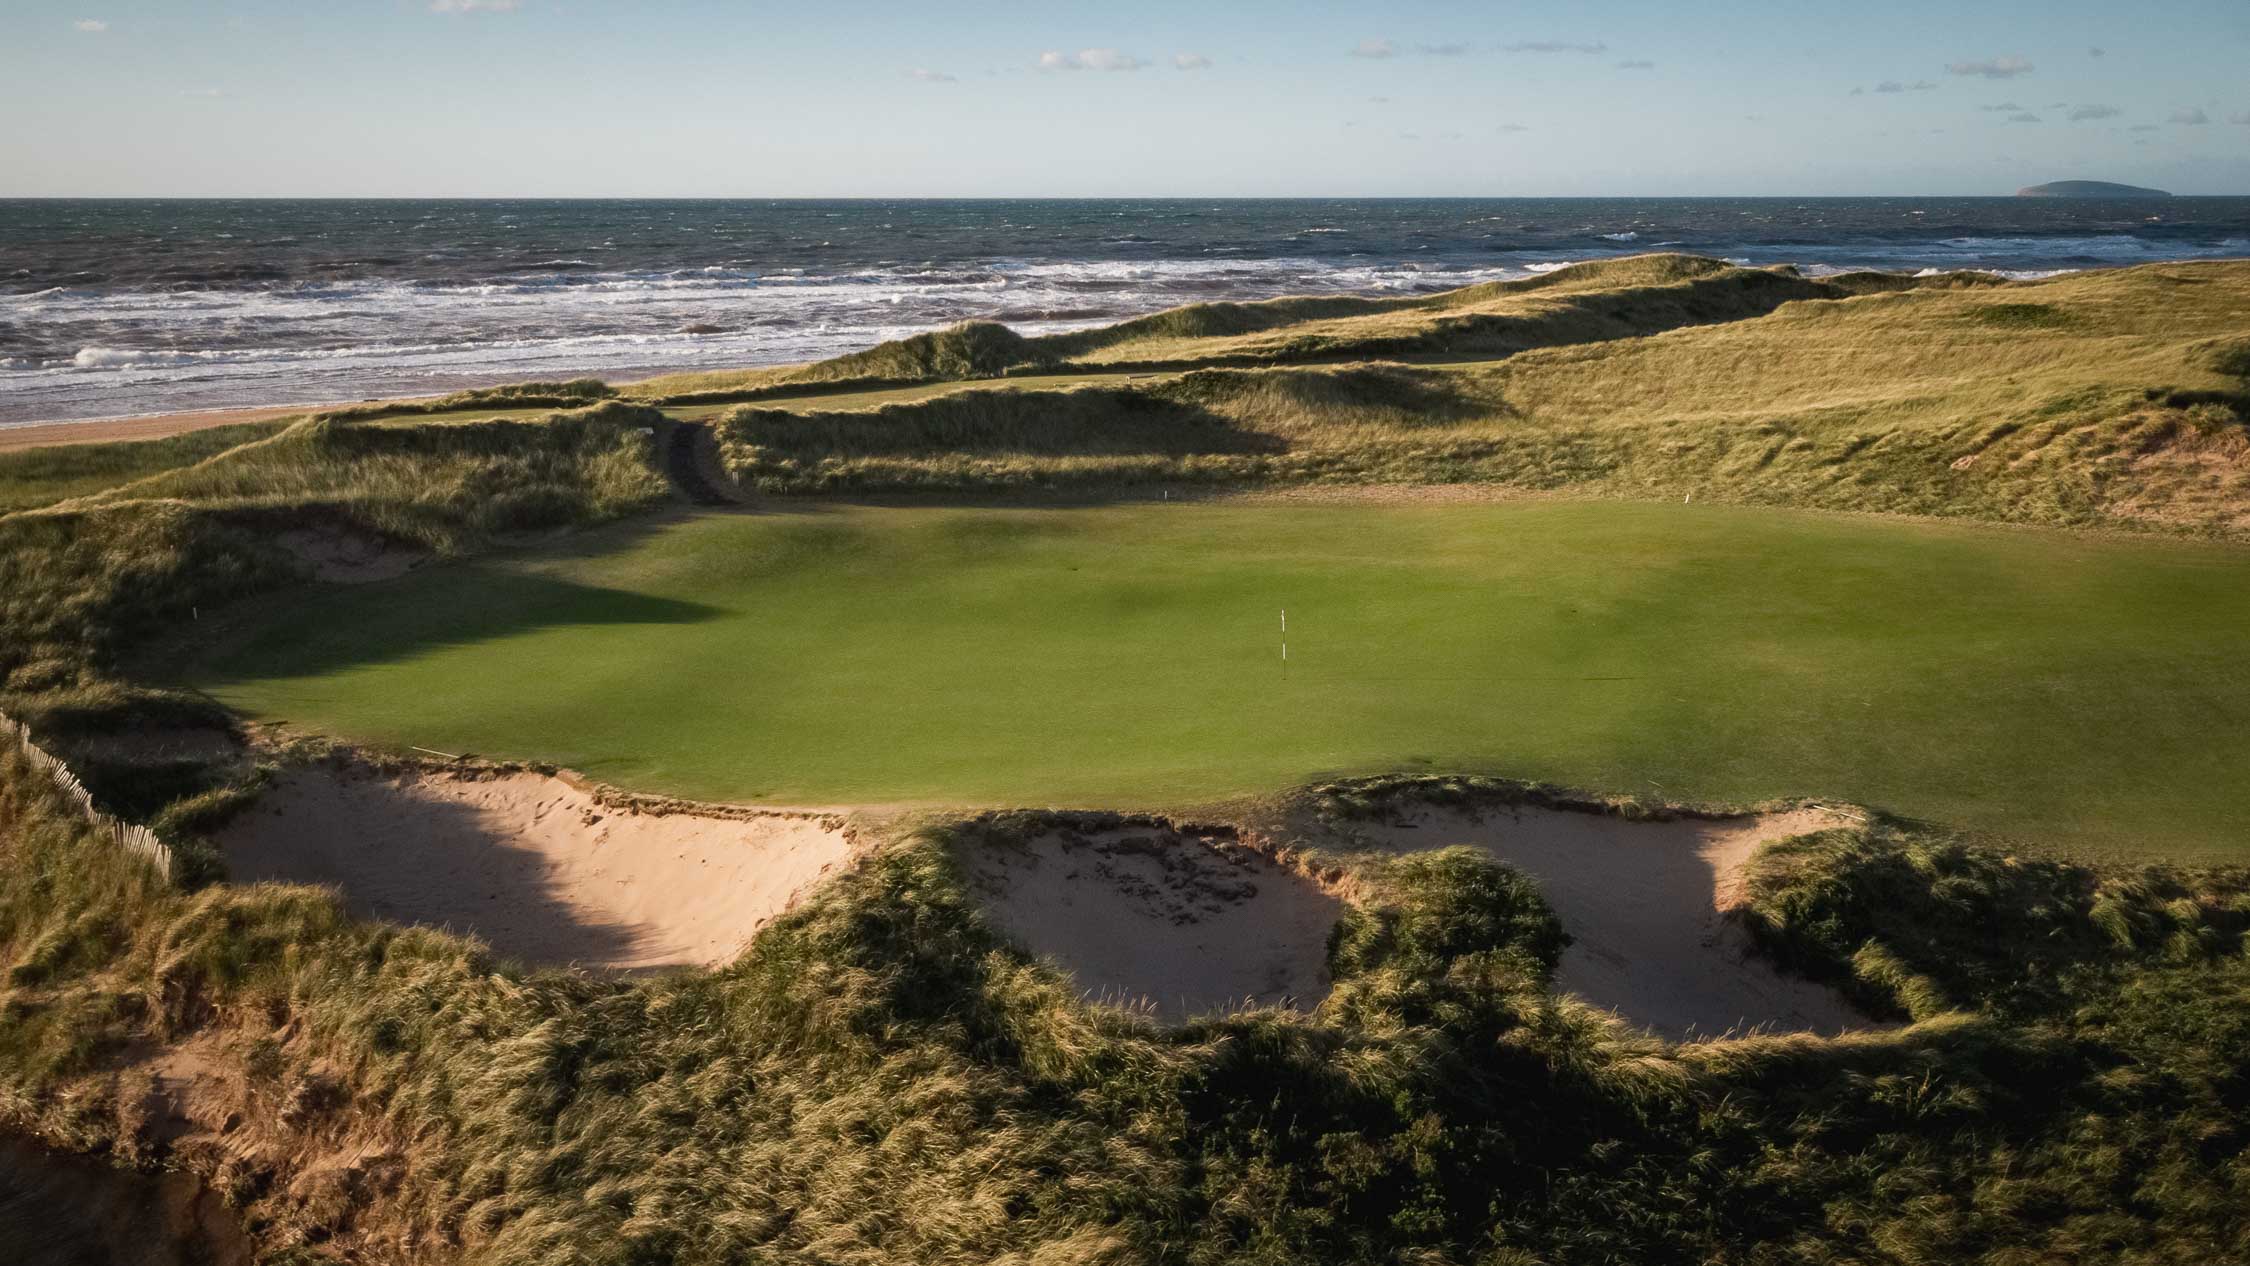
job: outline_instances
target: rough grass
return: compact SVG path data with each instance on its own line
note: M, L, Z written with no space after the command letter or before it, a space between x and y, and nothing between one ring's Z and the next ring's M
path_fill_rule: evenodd
M0 517L0 689L35 690L105 670L126 644L208 607L285 583L303 566L275 541L286 530L309 528L352 531L454 553L502 532L599 521L650 507L665 496L645 429L659 419L644 409L618 404L534 421L375 428L321 417L300 422L259 441L56 508Z
M1040 830L1036 814L984 818L893 842L722 970L630 983L515 972L462 940L349 922L321 892L268 886L176 893L81 835L12 756L0 758L0 1117L66 1146L187 1167L230 1196L267 1250L288 1259L715 1264L760 1259L879 1263L1802 1261L2227 1260L2244 1243L2250 1112L2238 1085L2250 1054L2241 876L2055 872L2049 930L2101 960L2039 992L1980 990L1975 971L1944 976L1944 1008L1911 1030L1833 1041L1793 1036L1670 1048L1544 990L1559 936L1535 890L1466 850L1400 863L1336 939L1337 991L1319 1014L1253 1013L1170 1031L1074 1001L1069 986L996 942L950 868L948 836ZM1793 852L1758 892L1765 932L1810 968L1837 975L1883 955L1913 966L1927 943L1975 945L1981 911L2019 887L1999 858L1967 852L1934 869L1917 860L1949 845L1878 833L1826 838ZM229 1135L191 1134L164 1154L146 1142L146 1051L193 1048L206 1067L204 1119L231 1118ZM2191 933L2126 945L2105 928L2161 924Z
M808 365L666 376L629 385L631 397L671 405L757 399L823 389L1126 369L1320 362L1379 358L1494 359L1532 348L1641 336L1686 326L1752 318L1794 300L1835 300L1880 290L1953 289L2006 284L1975 273L1916 278L1864 273L1812 282L1786 269L1746 269L1699 257L1659 254L1575 265L1523 280L1486 283L1428 296L1290 298L1190 305L1091 330L1027 338L992 322L969 322Z
M816 400L738 407L719 422L728 462L740 478L773 492L998 490L1169 484L1482 483L1604 497L1718 500L2069 525L2100 525L2237 535L2250 528L2250 357L2237 332L2250 318L2250 264L2160 265L2017 286L1931 287L1780 305L1767 316L1680 328L1656 337L1598 337L1491 361L1442 367L1366 366L1201 370L1157 381L1117 380L1062 390L963 390L887 403L877 394L824 410ZM1575 301L1623 302L1639 292L1587 289ZM1733 276L1717 273L1677 283L1690 288ZM1801 283L1760 272L1764 286Z
M0 453L0 514L45 506L114 488L165 471L197 463L234 447L273 435L288 424L284 420L207 428L157 440L59 445Z

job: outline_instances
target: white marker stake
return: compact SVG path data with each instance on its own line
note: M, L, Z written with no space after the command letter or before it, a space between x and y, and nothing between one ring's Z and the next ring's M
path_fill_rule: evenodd
M1281 634L1281 657L1284 674L1286 676L1288 659L1286 637L1287 632L1286 613L1285 608L1280 610Z

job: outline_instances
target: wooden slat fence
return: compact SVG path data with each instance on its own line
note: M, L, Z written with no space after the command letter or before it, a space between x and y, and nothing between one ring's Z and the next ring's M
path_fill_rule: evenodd
M123 822L98 810L89 791L64 762L35 743L28 727L0 712L0 742L12 742L28 759L33 766L43 772L58 790L74 802L94 826L108 835L116 846L147 859L168 881L173 873L173 851L152 831L144 826Z

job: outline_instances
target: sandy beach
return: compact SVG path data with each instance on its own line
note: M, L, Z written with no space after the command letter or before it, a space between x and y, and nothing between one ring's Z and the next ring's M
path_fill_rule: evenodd
M0 427L0 452L70 444L149 440L223 426L263 421L311 412L336 405L305 404L178 412L114 418Z

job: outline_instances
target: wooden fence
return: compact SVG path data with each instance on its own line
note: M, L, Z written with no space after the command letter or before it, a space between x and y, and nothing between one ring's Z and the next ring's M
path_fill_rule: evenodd
M89 791L64 762L36 744L28 727L0 712L0 741L11 742L25 755L33 766L45 774L57 789L74 802L93 825L108 836L117 847L146 858L168 881L173 873L173 851L152 831L144 826L122 822L98 810Z

